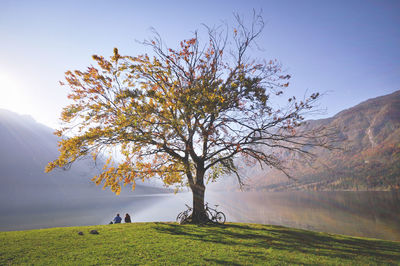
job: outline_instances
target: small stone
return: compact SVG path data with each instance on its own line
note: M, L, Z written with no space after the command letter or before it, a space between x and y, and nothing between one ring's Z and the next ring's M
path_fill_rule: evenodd
M91 229L90 234L98 234L100 233L96 230L92 230Z
M83 232L79 231L81 232L78 232L78 235L83 235Z

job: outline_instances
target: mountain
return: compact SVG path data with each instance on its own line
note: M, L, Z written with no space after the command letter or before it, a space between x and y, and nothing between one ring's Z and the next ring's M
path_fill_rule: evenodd
M53 133L52 129L38 123L29 116L23 116L0 108L0 229L12 219L9 213L39 213L44 211L48 213L68 209L79 209L83 211L93 209L118 209L118 206L126 205L140 199L136 196L143 195L165 193L170 191L161 188L137 184L134 193L127 186L118 197L109 190L103 191L100 186L96 186L90 179L101 171L101 166L96 166L91 159L83 160L74 163L70 169L66 171L59 169L54 170L50 173L44 173L45 166L58 156L57 138ZM143 202L142 206L145 208L147 203Z
M331 151L320 149L314 149L310 152L316 154L315 159L310 165L297 161L288 164L289 172L295 179L289 179L278 171L255 171L249 181L250 189L275 191L292 190L395 190L400 189L400 90L392 94L370 99L337 114L333 117L325 119L308 121L302 130L312 130L322 126L335 128L338 132L338 137L341 141L336 145L339 149ZM283 159L289 162L294 157L288 154Z
M2 184L2 191L11 186L47 186L51 184L55 186L69 184L87 184L89 180L83 178L93 172L93 166L86 165L87 162L80 162L79 166L73 168L71 172L65 171L58 173L44 174L44 168L47 163L57 157L57 137L52 134L53 130L45 126L35 122L30 116L22 116L6 110L0 110L0 176ZM59 178L54 176L60 176Z

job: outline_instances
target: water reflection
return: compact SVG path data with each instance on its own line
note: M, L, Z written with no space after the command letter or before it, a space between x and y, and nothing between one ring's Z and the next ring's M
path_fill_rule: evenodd
M117 196L111 194L94 197L91 195L87 197L83 196L73 198L66 200L63 198L53 198L50 200L32 200L32 204L28 201L19 202L18 204L9 204L9 202L1 201L0 208L0 230L4 231L13 230L23 230L56 227L96 225L101 224L108 224L115 216L117 212L124 216L127 213L134 214L139 211L148 209L155 205L164 198L169 198L169 194L136 195L132 193L131 195Z
M280 225L317 231L332 233L400 241L400 193L384 192L269 192L265 193L253 192L238 192L226 193L208 192L205 199L212 204L219 204L218 209L226 214L228 222L241 222ZM185 209L185 203L191 205L192 196L189 192L166 197L150 208L143 209L135 214L135 221L175 221L176 214Z
M400 241L400 193L384 192L274 192L262 193L239 192L235 193L211 193L210 197L223 206L228 215L230 221L281 225L312 230L332 233Z
M192 206L192 193L179 193L177 194L172 194L167 197L163 197L162 200L158 201L157 204L153 205L149 208L144 208L138 211L134 215L134 221L140 222L165 221L163 222L171 221L175 221L178 214L182 211L186 209L185 204ZM134 206L131 207L134 208Z
M400 193L384 192L256 192L246 192L218 193L209 191L206 195L206 201L219 205L218 209L225 213L228 222L237 222L256 223L280 225L332 233L375 238L400 241ZM0 230L21 230L51 227L108 224L117 213L124 215L129 212L133 222L174 221L178 213L186 209L185 204L192 205L192 193L164 194L147 194L137 195L133 193L120 197L105 196L83 200L78 198L72 199L67 202L46 201L34 206L11 206L7 204L0 205Z

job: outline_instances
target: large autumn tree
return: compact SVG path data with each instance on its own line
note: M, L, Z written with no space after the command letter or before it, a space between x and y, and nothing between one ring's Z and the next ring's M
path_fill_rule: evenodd
M287 151L307 154L310 146L326 146L326 139L321 132L300 132L295 129L302 124L304 112L310 111L319 97L317 92L299 102L293 97L287 98L285 108L276 108L271 100L282 94L291 76L283 73L280 63L275 60L260 60L253 58L250 53L251 48L256 48L255 41L265 27L262 18L256 14L248 27L236 16L237 27L206 28L206 36L203 43L196 31L190 39L181 41L176 49L167 48L158 34L143 44L152 49L153 56L143 55L133 56L121 55L115 47L113 56L108 59L97 55L92 56L98 66L90 66L84 71L67 71L64 84L70 88L69 98L74 102L63 109L61 119L66 125L55 133L62 138L59 142L59 157L47 165L46 172L58 167L67 167L80 158L91 155L95 160L99 154L104 154L112 147L119 148L124 160L108 159L100 174L91 179L98 184L102 184L118 194L122 184L132 184L134 189L136 180L157 177L167 185L188 185L193 193L193 223L203 222L207 219L204 210L205 180L216 180L219 176L230 174L241 181L237 160L273 167L285 171L279 152Z

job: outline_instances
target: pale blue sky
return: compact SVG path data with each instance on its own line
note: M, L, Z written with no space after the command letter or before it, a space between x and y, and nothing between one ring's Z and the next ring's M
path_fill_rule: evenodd
M321 107L327 107L327 117L367 99L400 90L400 1L294 1L258 1L254 0L240 1L99 1L36 1L0 0L0 107L24 114L30 114L39 122L56 127L61 108L67 104L65 87L59 86L58 81L63 79L63 73L69 69L81 69L92 64L91 54L110 55L114 47L118 47L121 53L135 55L145 52L144 48L134 41L151 36L150 27L154 27L172 48L181 40L189 38L194 30L201 28L201 23L212 25L220 24L222 20L229 22L233 20L233 11L249 17L254 9L263 11L266 27L258 43L265 51L253 51L256 56L268 59L275 58L281 61L293 78L288 94L304 95L305 91L328 92L321 102Z

